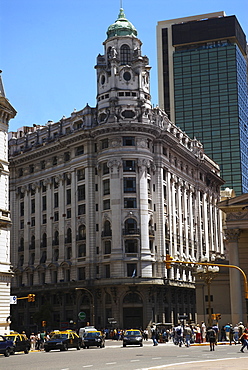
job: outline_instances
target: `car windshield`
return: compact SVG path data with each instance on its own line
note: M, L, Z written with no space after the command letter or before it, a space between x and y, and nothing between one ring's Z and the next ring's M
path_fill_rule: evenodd
M8 335L10 336L6 335L4 336L7 340L11 340L14 341L15 340L15 336Z
M87 333L85 337L96 337L100 336L100 333L98 332L89 332L91 333Z
M67 339L68 338L68 334L61 334L57 333L59 334L55 334L50 338L53 339Z
M140 336L141 335L139 331L137 330L131 330L133 331L129 330L131 331L126 331L125 335L132 336Z

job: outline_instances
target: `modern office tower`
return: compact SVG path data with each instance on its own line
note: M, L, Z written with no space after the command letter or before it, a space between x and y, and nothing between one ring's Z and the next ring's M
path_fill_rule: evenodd
M9 180L8 147L8 126L10 119L15 117L16 113L15 109L11 105L5 95L2 79L0 74L0 334L8 333L10 324L10 287L13 274L10 261L10 230L11 222L9 206Z
M235 16L226 16L224 12L212 13L158 22L157 29L159 98L160 107L166 111L172 121L192 138L196 137L199 141L203 143L206 154L219 164L222 177L225 181L225 187L233 188L237 195L248 192L248 96L247 73L247 48L246 37Z
M10 195L13 219L11 246L15 277L13 293L19 295L35 294L35 302L20 301L12 314L15 327L24 328L39 327L44 320L49 328L65 327L72 321L83 327L88 321L100 328L112 325L120 328L135 327L145 327L154 322L177 322L179 314L187 314L189 319L196 320L195 293L195 284L192 266L174 266L167 271L164 262L167 254L186 260L197 261L204 255L210 258L212 254L223 258L222 227L217 203L220 199L220 188L224 181L219 176L219 168L204 152L201 144L188 136L169 119L163 110L151 106L150 87L150 68L148 58L141 53L141 42L137 36L137 30L126 18L121 8L118 20L108 28L103 53L97 56L96 70L97 78L97 107L88 106L56 122L48 122L45 126L25 127L10 134L10 166L11 172Z

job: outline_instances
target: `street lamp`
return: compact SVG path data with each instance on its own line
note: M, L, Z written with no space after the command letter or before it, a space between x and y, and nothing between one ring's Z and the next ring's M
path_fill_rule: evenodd
M75 288L75 290L84 290L89 293L92 299L92 323L94 327L95 325L95 309L94 300L94 296L91 291L86 288L82 287L78 288Z
M196 273L199 277L200 279L204 281L207 286L208 296L208 325L211 326L212 326L212 320L211 307L211 303L210 286L212 281L216 276L216 275L219 271L219 267L217 266L208 266L198 265L196 269Z

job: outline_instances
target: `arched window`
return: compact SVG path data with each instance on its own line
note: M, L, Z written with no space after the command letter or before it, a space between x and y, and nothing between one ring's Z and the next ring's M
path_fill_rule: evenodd
M34 265L35 257L35 253L31 253L29 260L29 264L32 265Z
M127 44L123 44L120 49L120 55L121 63L122 65L127 64L129 63L131 59L130 56L130 48Z
M85 240L86 238L86 229L85 225L80 225L78 229L78 239L81 240Z
M66 243L71 243L72 241L72 235L71 228L68 228L67 231Z
M19 265L20 267L23 266L24 260L24 255L20 255L19 260Z
M137 223L135 219L131 218L130 218L125 221L125 232L126 236L128 234L137 234L138 230L137 229Z
M104 223L104 235L102 236L111 236L112 234L111 225L110 221L106 220Z
M42 238L42 246L43 248L47 247L47 234L45 233L43 233Z
M69 247L68 246L66 254L67 260L70 260L72 256L72 249L73 248Z
M125 241L125 253L137 253L138 251L138 241L135 239L128 239L126 240Z
M54 236L54 245L59 245L59 233L56 229Z
M45 250L44 252L43 250L42 255L40 259L40 263L45 263L47 258L47 254Z
M59 255L59 249L57 248L54 250L53 259L55 262L58 261Z

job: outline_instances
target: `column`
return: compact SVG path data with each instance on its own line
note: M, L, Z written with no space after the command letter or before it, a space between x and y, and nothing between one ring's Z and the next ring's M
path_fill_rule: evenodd
M231 313L232 323L236 323L242 321L243 321L243 315L242 302L243 296L241 280L241 275L239 271L233 268L230 268L230 291ZM225 235L228 242L229 262L232 265L239 266L239 258L238 241L240 234L240 229L225 229Z

